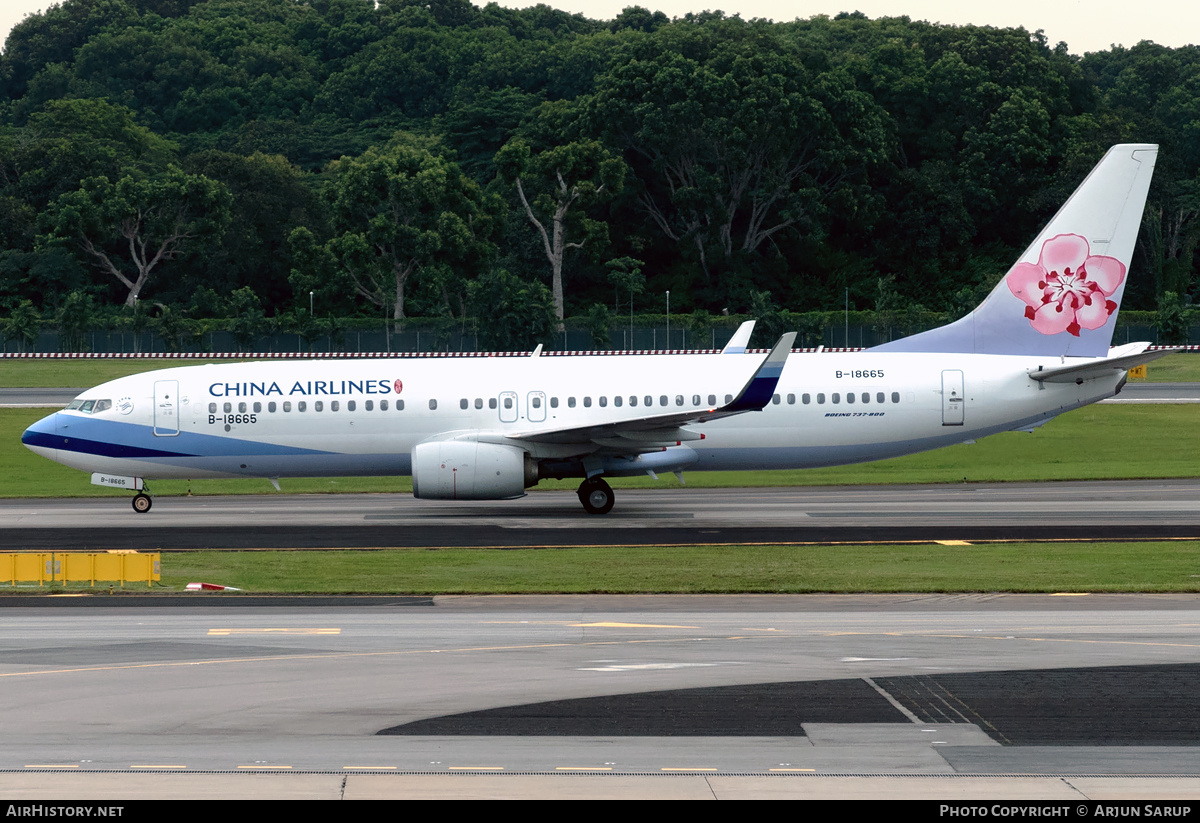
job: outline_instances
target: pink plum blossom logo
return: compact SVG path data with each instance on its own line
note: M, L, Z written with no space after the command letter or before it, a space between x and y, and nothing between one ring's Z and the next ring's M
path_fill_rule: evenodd
M1058 334L1065 331L1078 338L1081 329L1097 329L1104 325L1117 308L1117 303L1109 299L1121 285L1126 273L1126 266L1115 258L1101 255L1091 255L1088 241L1079 235L1061 234L1044 241L1038 264L1020 263L1006 276L1006 283L1014 295L1026 303L1025 314L1034 329L1045 335Z

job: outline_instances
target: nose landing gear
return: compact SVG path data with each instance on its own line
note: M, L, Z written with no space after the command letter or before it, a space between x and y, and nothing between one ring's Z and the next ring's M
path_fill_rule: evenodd
M152 500L149 495L143 491L136 494L132 500L132 507L134 511L140 514L150 511L152 504Z

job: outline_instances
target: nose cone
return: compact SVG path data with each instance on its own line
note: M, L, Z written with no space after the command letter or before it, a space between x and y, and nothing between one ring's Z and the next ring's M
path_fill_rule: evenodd
M23 444L35 453L53 460L57 459L57 448L61 439L57 434L59 414L55 413L38 421L25 430L21 439Z

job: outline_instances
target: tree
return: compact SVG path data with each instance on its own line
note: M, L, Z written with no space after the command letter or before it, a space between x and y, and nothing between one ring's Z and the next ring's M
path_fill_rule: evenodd
M483 349L495 351L515 351L531 349L537 344L548 342L555 330L555 317L549 291L541 283L524 281L502 269L495 269L484 273L467 285L467 300L469 312L479 321L479 340Z
M344 158L332 165L327 193L335 235L325 247L352 279L357 294L377 306L391 309L395 321L404 319L405 288L408 281L419 269L434 262L459 264L468 269L491 255L491 245L486 239L490 221L479 187L461 172L456 165L432 151L429 143L402 133L383 148L371 148L358 158Z
M816 231L832 197L883 157L886 143L883 112L840 71L811 74L783 43L770 36L764 24L717 18L671 25L631 41L625 53L597 83L597 91L588 102L588 129L623 147L643 187L638 200L663 235L694 248L706 277L711 279L714 259L728 261L736 254L755 254L775 243L783 232L802 229Z
M22 300L3 322L3 331L5 339L17 340L21 352L32 350L35 345L41 329L41 317L30 300Z
M123 177L115 183L100 177L85 179L79 189L56 198L47 217L46 232L38 239L44 244L63 242L71 245L103 271L118 280L127 290L124 305L133 307L159 265L188 254L203 243L220 237L230 219L230 195L223 185L202 176L186 174L177 167L170 167L166 173L152 178Z
M525 213L541 238L544 251L551 268L552 293L556 317L561 331L564 313L563 268L566 252L570 249L582 249L589 241L596 245L607 241L607 225L586 216L583 212L604 202L622 190L626 168L624 162L595 141L577 141L533 155L528 143L521 137L508 142L497 155L496 162L502 176L514 185ZM532 205L526 191L527 184L533 199Z

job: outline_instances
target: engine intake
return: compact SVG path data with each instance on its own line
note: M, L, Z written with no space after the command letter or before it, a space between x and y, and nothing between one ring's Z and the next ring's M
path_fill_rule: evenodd
M519 447L466 441L433 441L416 445L412 453L413 496L422 499L445 499L468 500L507 499L525 496L524 488L538 483L537 466L528 453Z

